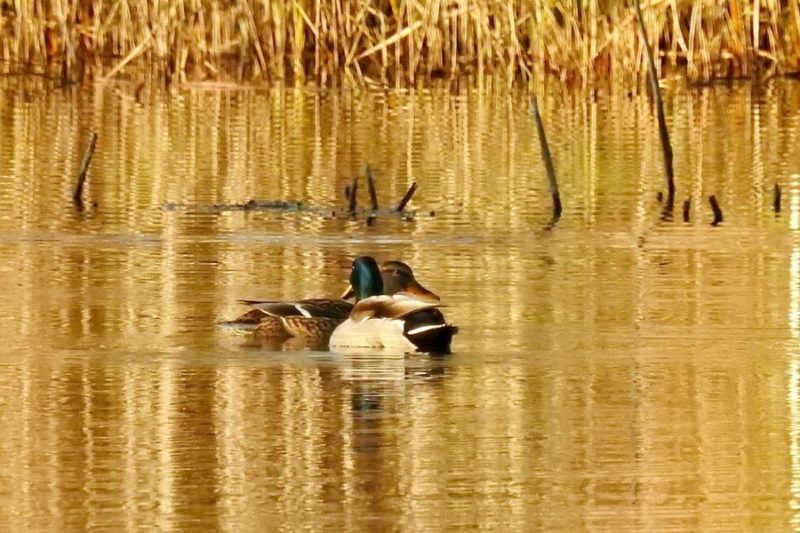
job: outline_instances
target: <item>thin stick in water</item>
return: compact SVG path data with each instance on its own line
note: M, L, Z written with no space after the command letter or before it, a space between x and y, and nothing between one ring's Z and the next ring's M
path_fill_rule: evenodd
M76 186L73 193L73 201L79 209L83 209L83 204L82 195L88 172L89 166L91 162L95 149L98 136L96 132L93 132L91 136L90 142L84 154L81 164Z
M781 209L781 189L778 183L774 184L773 207L775 214L780 213Z
M718 226L724 219L723 214L721 210L715 195L709 195L709 202L711 206L713 212L714 218L712 222L712 226Z
M366 165L366 172L368 184L368 188L371 204L371 208L374 212L378 210L378 203L376 190L374 180L373 174L369 165Z
M674 204L675 189L673 163L673 153L666 125L662 99L659 85L652 51L639 4L639 0L634 0L636 17L643 39L648 65L650 83L656 109L667 183L667 201L663 213L670 216L672 212Z
M413 182L403 197L397 205L396 212L402 212L413 196L417 188L417 183Z
M562 205L554 167L544 128L539 111L536 95L532 99L532 110L541 147L541 151L549 181L549 186L553 204L553 222L557 221L560 217L562 212Z
M689 221L690 223L690 217L691 201L690 199L686 199L683 203L683 221L688 223Z
M357 204L357 199L358 181L355 177L351 186L349 189L349 195L348 199L349 203L348 211L353 216L356 212Z

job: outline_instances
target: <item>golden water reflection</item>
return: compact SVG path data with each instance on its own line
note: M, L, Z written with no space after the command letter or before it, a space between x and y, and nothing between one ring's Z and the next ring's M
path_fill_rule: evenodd
M55 93L32 81L0 85L0 187L0 293L5 298L0 323L0 519L10 530L106 529L557 530L789 530L798 523L798 382L797 188L800 91L792 84L775 84L765 96L745 87L670 92L669 102L681 198L692 194L691 223L661 222L655 194L661 187L657 135L645 99L603 94L595 102L553 92L542 104L567 206L563 221L547 232L549 202L525 95L498 91L355 94L290 90L152 95L139 104L118 87ZM408 261L428 287L446 297L448 317L461 328L451 357L395 359L252 350L219 332L214 323L239 311L235 298L316 296L339 293L352 255L367 252ZM381 216L374 227L338 214L344 185L369 162L377 172L381 205L391 205L414 179L420 184L412 222ZM68 203L72 180L90 130L100 137L87 192L90 210L76 214ZM215 210L214 204L244 203L250 198L302 202L301 211ZM704 196L716 193L727 215L724 226L712 229ZM784 213L776 217L769 208L774 182L784 188Z
M231 528L279 521L297 527L440 529L445 526L560 529L590 528L671 529L731 529L748 523L754 529L769 529L788 520L791 474L786 428L786 375L760 370L758 362L680 361L677 352L660 358L642 350L643 365L627 355L508 365L426 361L383 369L384 379L359 377L357 361L294 360L277 363L252 356L195 361L129 354L101 363L74 360L68 355L44 356L26 368L4 364L3 468L4 490L1 510L8 527L39 529L142 526Z

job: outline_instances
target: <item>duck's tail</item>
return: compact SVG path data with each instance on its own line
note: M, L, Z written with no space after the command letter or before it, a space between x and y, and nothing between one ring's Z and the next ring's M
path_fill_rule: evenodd
M458 331L457 327L447 323L439 309L433 308L420 311L406 317L404 327L404 335L416 346L418 351L427 353L444 354L450 353L450 346L452 338Z

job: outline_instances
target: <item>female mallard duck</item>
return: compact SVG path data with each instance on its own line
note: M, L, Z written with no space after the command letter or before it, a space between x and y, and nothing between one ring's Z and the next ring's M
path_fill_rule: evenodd
M437 301L421 299L408 293L399 292L393 295L385 295L383 277L375 260L368 256L360 256L353 261L350 280L356 300L348 319L341 323L331 334L329 346L332 351L351 351L355 349L383 349L405 353L417 351L432 353L449 353L452 336L459 330L446 322Z
M352 287L348 287L341 299L330 299L324 298L287 301L239 300L253 308L235 320L222 324L236 332L252 333L255 339L264 344L293 349L304 347L310 347L316 349L326 349L331 334L337 326L348 318L353 308L353 304L345 300L353 295ZM404 292L429 300L439 300L438 296L424 287L415 279L412 269L405 263L398 261L389 261L382 264L379 277L383 280L383 294L394 294L398 292Z

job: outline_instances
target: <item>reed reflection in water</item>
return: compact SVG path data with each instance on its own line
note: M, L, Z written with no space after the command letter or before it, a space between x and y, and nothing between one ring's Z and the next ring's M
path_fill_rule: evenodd
M49 92L38 81L5 81L0 87L0 256L2 307L0 369L0 520L12 530L155 527L161 529L426 529L787 530L797 526L800 485L798 438L798 250L800 93L794 84L774 84L762 95L744 87L669 92L667 102L676 153L679 198L692 194L692 223L660 223L655 194L662 186L657 132L645 99L609 94L594 101L556 92L540 100L567 208L555 231L541 231L549 218L549 198L525 95L487 87L485 91L384 93L269 91L154 93L139 104L122 87L70 92ZM239 312L235 298L338 295L353 255L368 252L409 262L428 287L445 297L448 317L461 327L451 358L380 359L316 353L274 353L248 348L219 332L214 323ZM419 182L413 222L381 216L375 226L331 213L342 206L342 189L368 162L376 169L380 204L392 206L413 180ZM79 216L68 203L76 167L91 130L100 135L86 196L98 205ZM244 203L251 198L302 202L300 209L253 211L214 209L214 204ZM723 227L712 229L704 197L717 194L727 217ZM774 182L785 189L784 212L776 218L769 208Z

